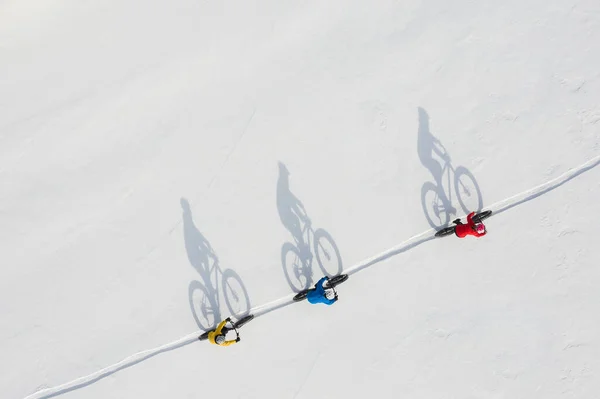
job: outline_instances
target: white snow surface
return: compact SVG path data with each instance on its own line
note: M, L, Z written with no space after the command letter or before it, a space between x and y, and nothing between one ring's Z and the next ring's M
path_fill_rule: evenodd
M462 398L600 398L600 7L598 0L456 1L435 0L223 1L175 0L1 0L0 17L0 398ZM334 242L349 280L338 287L339 302L330 307L294 301L293 254L305 258L309 284L338 270ZM432 238L436 228L472 209L493 209L486 238ZM223 349L195 339L205 329L229 315L236 319L250 312L257 316L240 330L241 343ZM330 257L296 243L300 203L304 205L311 229ZM435 204L446 205L436 219Z

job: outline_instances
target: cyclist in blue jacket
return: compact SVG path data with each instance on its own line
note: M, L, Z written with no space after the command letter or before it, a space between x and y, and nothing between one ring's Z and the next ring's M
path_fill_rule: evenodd
M329 279L329 277L325 276L316 283L314 288L309 291L306 297L309 303L314 304L322 303L327 305L331 305L337 301L338 297L336 293L333 288L324 288L323 283Z

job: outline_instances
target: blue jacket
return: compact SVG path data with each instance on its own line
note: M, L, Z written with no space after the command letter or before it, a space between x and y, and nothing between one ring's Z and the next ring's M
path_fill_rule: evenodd
M323 288L323 284L327 279L327 277L323 277L315 284L315 288L309 291L307 295L307 299L311 304L315 304L322 303L328 305L335 303L338 299L331 299L333 300L328 299L325 295L325 289Z

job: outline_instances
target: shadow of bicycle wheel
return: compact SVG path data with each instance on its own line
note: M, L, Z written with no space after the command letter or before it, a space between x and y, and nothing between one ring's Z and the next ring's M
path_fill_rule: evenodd
M335 242L330 234L326 230L319 228L314 232L313 239L314 251L318 264L325 276L332 277L338 275L342 272L343 268L342 258L341 257L340 252Z
M442 198L446 197L441 196L439 192L440 188L431 182L427 182L423 184L421 191L421 202L424 213L429 224L433 228L438 229L447 226L450 221L450 214L447 207L448 204L443 203Z
M309 259L304 259L298 248L291 243L287 242L282 247L281 256L282 266L286 279L292 290L296 293L308 288L313 282L312 279L312 272L310 266L305 266L305 262L309 262Z
M210 294L206 287L200 282L194 279L189 286L189 303L195 321L199 328L203 330L208 330L216 327L216 326L221 320L221 315L215 296Z
M483 207L483 200L480 188L473 174L467 169L461 166L454 171L454 181L456 197L463 211L467 214L473 211L480 211Z
M239 319L249 314L251 307L250 299L247 291L241 279L237 273L231 269L227 269L222 274L222 290L226 304L231 315L232 315Z

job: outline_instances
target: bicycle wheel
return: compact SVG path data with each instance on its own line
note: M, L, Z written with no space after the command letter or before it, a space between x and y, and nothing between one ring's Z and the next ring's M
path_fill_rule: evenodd
M342 272L343 266L341 256L338 248L330 234L323 229L319 228L314 233L313 238L314 252L320 268L326 276L334 276Z
M455 227L453 226L451 227L447 227L442 229L435 233L435 237L442 237L450 235L454 233L455 231Z
M209 294L208 290L199 281L193 280L189 286L189 303L195 320L200 329L207 330L215 327L221 318L219 308L215 300L214 296Z
M474 176L463 166L456 168L454 174L455 192L462 209L467 214L474 210L477 211L481 210L483 206L482 194Z
M229 268L222 273L222 284L225 301L231 314L237 318L247 315L251 307L249 295L239 275Z
M492 213L492 211L490 210L485 210L487 211L480 212L473 216L472 220L476 223L480 222L490 217Z
M421 197L422 207L429 224L433 228L439 228L448 224L450 220L450 214L446 208L446 204L443 203L442 198L439 194L438 187L431 182L427 182L422 186L421 193Z
M303 290L294 296L293 299L294 302L298 302L303 300L306 299L307 295L310 290Z
M342 274L334 277L325 282L324 286L328 287L332 287L332 288L346 281L349 277L347 274Z
M300 252L296 246L288 242L283 245L282 250L282 266L288 283L294 292L299 292L309 287L312 282L312 273L309 268L305 267Z

